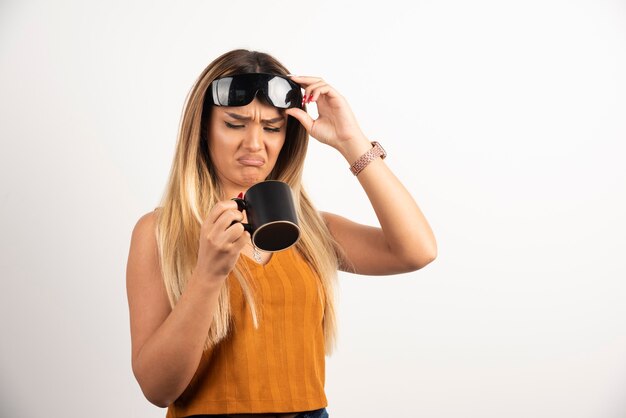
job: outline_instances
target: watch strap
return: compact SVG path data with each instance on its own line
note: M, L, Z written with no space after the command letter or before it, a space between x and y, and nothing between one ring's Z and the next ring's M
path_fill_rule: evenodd
M355 176L359 174L367 165L379 157L383 159L386 157L386 153L382 146L376 141L372 141L372 148L365 153L361 156L354 162L350 168L350 170Z

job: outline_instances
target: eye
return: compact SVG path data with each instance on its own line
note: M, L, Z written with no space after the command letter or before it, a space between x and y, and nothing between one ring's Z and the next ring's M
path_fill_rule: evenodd
M272 132L280 132L280 128L275 128L267 127L263 129L267 130L265 131Z
M228 122L225 122L226 127L230 128L235 129L243 128L245 126L243 125L235 125Z

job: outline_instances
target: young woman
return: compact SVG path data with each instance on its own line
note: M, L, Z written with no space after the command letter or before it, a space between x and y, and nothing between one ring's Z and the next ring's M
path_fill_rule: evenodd
M168 186L160 207L140 218L133 231L127 269L127 284L132 342L132 367L137 380L148 401L168 409L167 417L224 416L328 417L324 386L324 359L332 351L336 330L334 288L337 269L365 275L385 275L418 270L435 259L437 251L434 235L415 201L383 161L385 154L380 144L371 142L362 132L346 100L321 78L289 75L289 71L269 54L235 49L215 59L201 74L187 98ZM379 220L380 227L364 226L334 214L317 212L303 189L301 179L309 136L336 149L344 158L363 187ZM301 234L297 244L282 252L266 253L252 247L250 234L244 230L245 212L240 212L232 198L245 194L248 188L267 179L286 182L292 188ZM305 104L316 102L319 116L314 120L307 114Z

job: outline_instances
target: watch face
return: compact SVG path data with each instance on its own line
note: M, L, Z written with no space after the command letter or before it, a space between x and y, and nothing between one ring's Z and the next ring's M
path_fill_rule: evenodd
M384 159L386 156L387 155L385 150L384 149L380 144L381 143L375 142L375 147L379 148L381 154L381 158Z

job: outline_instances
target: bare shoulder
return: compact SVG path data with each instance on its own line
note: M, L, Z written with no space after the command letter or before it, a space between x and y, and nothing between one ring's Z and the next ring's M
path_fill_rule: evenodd
M157 224L160 208L156 208L156 209L141 216L136 223L132 232L131 243L131 251L134 249L140 249L145 250L150 249L156 251L157 243L156 238Z
M333 213L325 212L320 212L321 215L328 228L335 239L340 239L347 234L353 234L359 230L363 230L371 233L377 230L376 228L360 224L342 216Z
M333 237L337 243L341 244L340 240L342 236L346 225L352 223L351 221L339 215L328 212L319 212L330 233Z
M329 229L338 224L340 224L344 222L349 222L349 220L339 215L333 213L320 211L322 212L319 212L326 225Z
M160 279L159 259L156 230L158 215L158 209L145 214L139 218L132 232L127 270L127 281Z
M147 234L154 234L156 231L156 226L158 215L159 208L157 208L150 212L146 213L139 218L133 230L133 238L137 237L141 237Z

